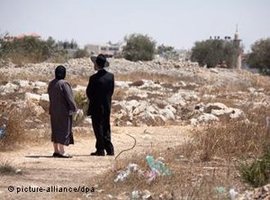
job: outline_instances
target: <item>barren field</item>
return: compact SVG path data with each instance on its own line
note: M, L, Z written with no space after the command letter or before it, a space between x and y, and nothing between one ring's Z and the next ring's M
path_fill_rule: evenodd
M68 159L52 158L52 145L50 141L50 128L48 110L47 84L53 77L54 69L58 64L48 63L32 64L17 66L11 63L2 64L0 71L1 76L0 85L0 128L4 131L0 135L0 199L137 199L252 199L257 195L268 195L267 189L253 192L252 186L245 181L239 168L240 163L245 162L249 163L264 154L265 147L270 146L266 118L269 114L270 91L269 78L245 71L219 68L211 69L201 68L194 63L169 61L131 62L120 59L112 59L109 70L115 74L116 86L113 100L111 121L112 127L112 138L116 151L116 157L95 157L89 156L94 149L95 140L89 119L83 117L75 120L74 127L75 144L65 149L74 157ZM85 91L89 75L93 74L93 67L88 59L75 59L63 64L67 67L67 81L71 82L76 101L80 109L84 110L87 103ZM151 155L171 171L170 175L154 174L146 161L146 155ZM29 188L52 187L58 188L69 187L80 187L93 189L88 193L82 192L38 191L29 191ZM128 166L133 166L122 180L116 180L120 173L126 174ZM135 141L128 134L135 138L137 144L131 150L123 151L132 147Z

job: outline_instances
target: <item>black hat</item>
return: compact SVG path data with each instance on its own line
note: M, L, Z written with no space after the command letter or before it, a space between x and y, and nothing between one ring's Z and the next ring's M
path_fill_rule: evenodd
M96 65L103 68L105 67L109 67L109 63L106 58L103 54L99 54L98 56L91 56L91 61Z

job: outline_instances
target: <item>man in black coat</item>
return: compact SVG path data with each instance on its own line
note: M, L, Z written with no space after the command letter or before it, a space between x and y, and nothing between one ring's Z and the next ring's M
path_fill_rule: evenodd
M114 155L114 149L113 145L111 141L110 116L111 110L111 103L112 97L114 90L114 75L111 73L106 71L104 68L110 66L104 55L101 54L96 57L92 55L91 59L94 64L94 69L98 72L90 77L86 92L89 101L88 116L91 116L92 120L92 124L96 139L96 151L90 154L93 156L105 156L105 150L107 153L107 155Z

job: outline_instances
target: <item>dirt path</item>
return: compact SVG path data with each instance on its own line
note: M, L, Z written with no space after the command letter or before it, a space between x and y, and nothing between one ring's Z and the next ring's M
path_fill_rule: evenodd
M40 146L33 147L29 146L26 147L17 151L7 152L0 152L0 161L7 160L11 162L17 168L22 170L22 175L0 175L0 199L57 199L57 194L59 197L59 193L55 192L21 192L17 194L17 190L19 190L23 187L37 187L62 186L71 187L86 186L90 188L96 184L94 178L96 176L112 168L114 161L114 157L95 157L89 156L90 152L94 150L94 146L95 140L93 136L85 137L75 137L75 145L68 147L67 152L74 156L70 159L52 158L52 146L50 142L47 142ZM167 126L162 127L113 127L113 133L112 138L117 154L124 149L130 148L133 144L133 140L125 134L131 134L136 138L137 144L135 148L127 153L126 152L121 155L121 158L154 150L160 150L179 145L185 140L190 132L191 127L187 126ZM11 192L7 191L9 186L15 186L15 191ZM88 185L91 181L93 185ZM87 186L83 183L88 183ZM143 131L147 128L146 132Z

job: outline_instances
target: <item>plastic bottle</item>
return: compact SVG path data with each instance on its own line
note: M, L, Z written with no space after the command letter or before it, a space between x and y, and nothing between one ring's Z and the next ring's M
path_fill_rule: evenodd
M171 174L168 168L164 166L166 165L163 162L159 161L155 161L154 157L152 156L147 155L146 158L146 160L148 164L151 169L151 170L156 172L160 175L169 175Z

